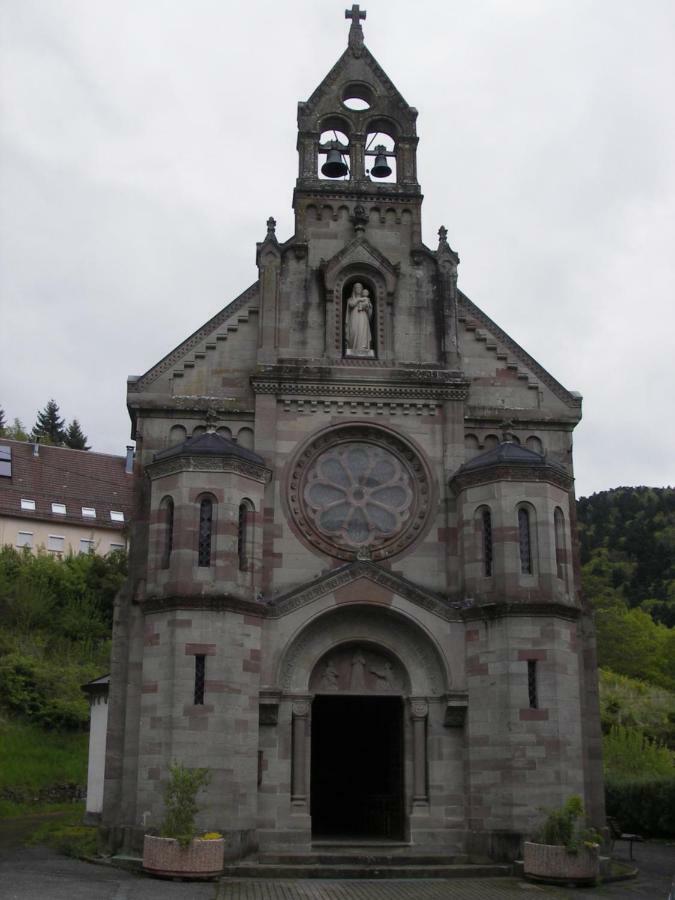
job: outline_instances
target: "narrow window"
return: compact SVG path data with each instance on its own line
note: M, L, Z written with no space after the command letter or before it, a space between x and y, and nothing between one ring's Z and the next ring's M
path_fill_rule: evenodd
M521 507L518 512L519 546L520 556L521 574L532 574L532 555L530 525L530 518L528 510Z
M195 657L195 670L194 693L194 705L204 705L205 676L205 664L206 656L203 654L197 654Z
M537 660L527 660L528 672L528 692L529 706L534 709L538 708L537 683Z
M482 539L483 561L483 576L490 577L493 573L493 545L492 534L491 511L485 508L482 512Z
M564 580L565 571L564 568L564 517L561 509L557 507L554 512L555 551L556 565L556 572L559 579Z
M166 497L163 502L163 524L164 538L162 554L162 568L169 568L170 560L173 544L174 514L174 503L171 497Z
M250 510L246 500L239 505L238 522L238 566L240 571L246 571L248 563L248 542L249 538L248 534L250 523Z
M205 498L200 502L199 529L198 552L198 566L203 567L210 567L211 561L213 505L211 499Z

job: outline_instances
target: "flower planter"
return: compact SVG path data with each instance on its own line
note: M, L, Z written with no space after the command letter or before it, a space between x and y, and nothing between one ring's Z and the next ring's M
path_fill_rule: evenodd
M161 877L178 877L193 879L211 878L220 874L224 866L224 852L225 842L223 838L211 840L194 839L186 848L181 848L176 839L144 835L143 867L146 872Z
M595 883L599 878L599 848L583 846L575 853L571 853L563 846L525 842L523 859L525 876L547 881L583 884Z

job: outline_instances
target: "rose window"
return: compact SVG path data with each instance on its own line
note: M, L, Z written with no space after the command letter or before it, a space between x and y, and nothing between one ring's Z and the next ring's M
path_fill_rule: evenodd
M358 429L350 428L341 435L321 439L302 455L291 480L291 508L306 537L323 550L343 558L351 558L360 553L373 558L388 556L407 545L420 529L426 517L429 488L426 470L409 448L389 435L379 435L377 443L365 440L343 440L360 434Z

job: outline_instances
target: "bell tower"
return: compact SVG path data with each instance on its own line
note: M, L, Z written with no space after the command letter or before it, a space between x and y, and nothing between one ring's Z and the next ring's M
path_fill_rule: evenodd
M416 130L417 110L408 104L365 45L361 22L367 14L355 4L344 15L351 21L347 48L307 101L298 103L298 136L299 170L294 197L297 236L310 241L316 232L341 231L335 211L341 207L353 226L368 225L370 239L377 245L376 231L398 225L405 244L421 244L420 210L422 197L417 179L416 162L417 135ZM325 200L334 213L326 220L323 207ZM331 220L339 227L331 228ZM315 228L317 218L321 224Z

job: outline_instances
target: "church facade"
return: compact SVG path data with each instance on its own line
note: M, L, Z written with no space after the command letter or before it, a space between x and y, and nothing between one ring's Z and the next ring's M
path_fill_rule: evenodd
M128 402L137 443L135 512L130 577L116 605L102 822L115 846L137 846L143 831L161 822L163 785L173 760L212 771L199 823L226 833L232 858L257 848L306 850L319 839L396 841L432 851L512 859L541 809L580 793L595 824L604 824L594 631L578 585L571 435L581 416L581 398L563 387L457 288L458 258L441 227L437 248L426 247L421 238L422 197L416 171L416 110L409 106L364 44L359 7L352 7L348 47L309 99L298 106L299 171L293 198L295 234L281 241L271 218L257 250L257 281L143 376L128 379Z

